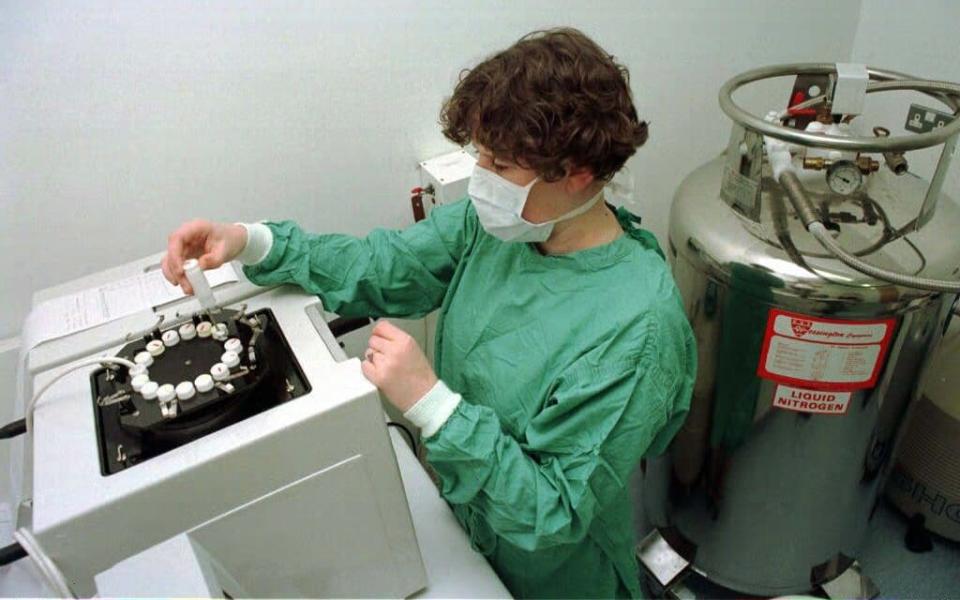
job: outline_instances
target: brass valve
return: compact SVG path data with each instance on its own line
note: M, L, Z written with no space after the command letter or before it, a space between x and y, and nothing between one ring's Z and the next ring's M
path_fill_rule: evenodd
M884 159L889 169L897 175L904 175L908 170L908 164L903 152L888 152L883 154ZM877 126L873 128L873 133L878 137L887 137L891 134L887 128Z
M803 168L809 170L822 170L827 169L833 165L836 161L820 157L805 157L803 161ZM867 156L858 156L856 160L852 161L864 175L868 175L879 170L879 162Z

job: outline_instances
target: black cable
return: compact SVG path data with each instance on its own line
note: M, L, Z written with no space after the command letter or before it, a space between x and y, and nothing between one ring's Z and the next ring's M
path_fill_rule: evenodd
M417 445L415 441L415 438L410 430L405 426L403 424L391 421L387 422L388 427L391 426L395 427L399 429L404 433L405 433L409 440L411 448L415 455L417 454Z
M27 553L20 544L16 542L5 547L0 548L0 566L5 566L18 560L27 557Z
M20 419L10 423L0 428L0 439L9 439L24 434L26 431L26 419Z

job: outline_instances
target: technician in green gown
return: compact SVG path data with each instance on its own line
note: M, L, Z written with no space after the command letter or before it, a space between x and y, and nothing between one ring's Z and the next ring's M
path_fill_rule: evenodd
M403 414L421 429L427 460L440 479L441 491L469 535L474 548L486 556L512 593L519 597L639 597L640 591L628 482L641 457L663 452L686 416L696 368L695 345L672 278L653 235L636 227L637 217L603 202L603 186L646 139L647 125L636 116L623 67L576 29L535 32L462 76L441 117L445 135L459 144L474 143L479 159L469 186L469 198L433 209L428 218L402 231L376 230L364 238L306 234L292 222L240 225L190 221L171 235L163 272L190 292L181 267L184 259L197 256L206 269L239 258L252 282L263 285L293 283L321 297L326 308L345 316L419 317L440 309L433 368L411 337L384 320L376 324L362 366L363 372Z

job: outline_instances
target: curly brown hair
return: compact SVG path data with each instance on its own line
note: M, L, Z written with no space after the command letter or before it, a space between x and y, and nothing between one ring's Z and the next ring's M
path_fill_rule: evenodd
M443 105L440 120L445 137L461 146L474 139L498 156L535 171L547 181L559 180L573 167L588 168L597 179L608 180L648 138L648 124L639 119L632 100L627 69L582 32L571 27L529 33L510 47L490 57L472 69L464 70L453 94Z

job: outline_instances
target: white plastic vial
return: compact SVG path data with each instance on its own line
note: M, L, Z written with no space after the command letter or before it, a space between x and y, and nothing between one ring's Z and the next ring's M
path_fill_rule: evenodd
M136 376L142 374L148 374L148 370L146 366L141 364L136 364L135 366L128 369L128 375L131 379Z
M157 397L160 402L166 403L172 401L176 396L176 390L172 384L164 384L160 385L157 391Z
M157 357L163 354L165 350L165 345L163 341L157 340L152 340L146 346L147 350L152 357Z
M141 391L142 387L149 381L149 376L146 374L141 374L134 376L131 380L131 385L134 391L137 392Z
M141 395L148 400L152 400L157 398L158 394L159 384L153 381L149 381L144 384L140 390Z
M205 393L211 391L214 387L214 382L213 377L209 374L201 374L194 380L194 385L199 393Z
M203 308L208 311L215 311L217 307L215 298L204 273L196 259L188 259L183 265L186 276L193 290L193 294L198 300Z
M212 335L215 340L219 341L223 341L227 339L229 335L229 330L226 324L222 323L218 323L213 326Z
M233 368L237 367L240 363L240 359L237 353L228 351L222 354L221 358L221 362L229 368Z
M193 382L185 381L178 384L175 389L177 398L182 401L188 400L194 397L196 392Z
M211 375L215 381L222 381L228 378L230 374L229 369L226 365L221 362L218 362L213 365L210 370Z
M242 341L238 338L231 338L225 342L224 346L225 350L229 352L233 352L239 354L242 349Z
M192 323L187 323L180 326L178 330L180 338L185 341L193 340L197 335L197 331L195 325Z
M172 330L168 330L162 334L162 340L164 345L168 347L172 347L177 345L180 341L180 337L177 331Z
M143 351L136 354L134 361L137 365L141 365L145 367L150 367L153 363L153 356L149 352Z

